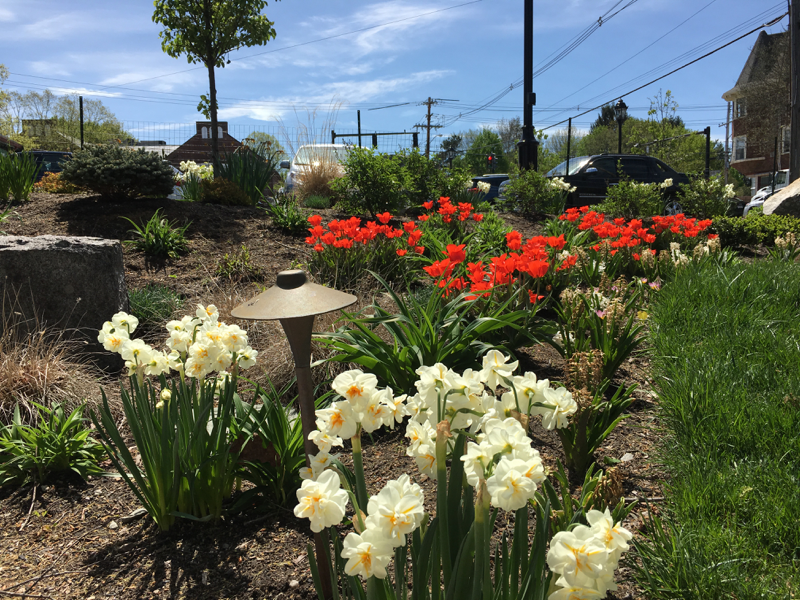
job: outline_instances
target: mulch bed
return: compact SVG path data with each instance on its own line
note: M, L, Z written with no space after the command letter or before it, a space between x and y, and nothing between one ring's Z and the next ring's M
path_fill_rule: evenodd
M127 519L140 505L133 494L120 479L65 477L35 488L0 489L0 597L69 599L230 598L315 598L305 548L312 539L307 521L294 518L291 508L271 505L230 517L216 525L179 521L168 534L159 533L149 517ZM188 306L227 294L248 297L274 282L276 273L305 261L309 251L302 237L290 237L275 229L263 211L253 208L206 205L166 200L106 203L89 196L61 196L36 193L3 227L8 235L80 235L125 240L130 226L121 216L145 222L159 206L166 217L179 222L189 221L190 254L173 261L153 261L129 247L124 248L125 275L129 288L140 288L152 282L168 286L185 296ZM625 497L648 499L661 497L663 475L653 455L659 440L657 409L650 389L648 355L642 354L624 364L618 382L637 383L636 400L630 410L631 416L611 434L596 458L626 459L617 466L623 474ZM420 482L429 501L434 500L434 482L420 476L412 459L405 456L405 444L400 432L382 434L364 442L365 462L370 491L378 491L386 481L407 472ZM236 250L245 243L262 275L258 282L233 282L213 275L221 256ZM539 378L562 379L563 359L547 345L520 351L520 371L533 370ZM551 470L563 456L557 436L534 423L530 433L546 464ZM515 214L503 217L526 237L539 232L541 227ZM635 532L641 529L644 504L633 511L625 526ZM628 599L641 597L633 585L623 582L613 598ZM336 215L335 210L320 211L326 221ZM621 581L627 576L625 566L617 574ZM282 335L276 328L271 335Z

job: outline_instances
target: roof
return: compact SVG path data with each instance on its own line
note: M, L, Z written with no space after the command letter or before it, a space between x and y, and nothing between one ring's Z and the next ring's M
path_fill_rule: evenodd
M748 87L761 81L769 74L770 68L774 63L779 51L780 43L785 40L784 36L788 36L788 32L769 34L762 30L755 43L734 87L722 94L722 98L727 101L732 101L742 96Z
M6 136L0 134L0 148L16 151L21 151L23 148L22 144L19 143L12 140Z

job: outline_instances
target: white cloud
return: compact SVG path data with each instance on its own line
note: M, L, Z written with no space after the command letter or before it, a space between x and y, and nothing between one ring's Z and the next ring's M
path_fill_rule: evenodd
M122 96L119 92L111 92L99 90L94 90L82 87L52 87L48 88L56 95L78 95L88 97L118 98Z
M0 7L0 22L12 22L16 20L16 16L8 9Z

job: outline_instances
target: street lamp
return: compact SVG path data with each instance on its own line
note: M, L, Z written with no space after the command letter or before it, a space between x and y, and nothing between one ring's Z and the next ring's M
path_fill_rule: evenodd
M355 296L309 282L304 271L297 269L279 272L275 285L231 311L232 317L250 320L279 320L287 336L294 358L298 392L298 402L308 466L309 456L317 453L317 448L308 436L316 428L315 406L310 366L312 330L315 316L341 309L351 305L358 300ZM327 570L328 561L325 557L325 542L321 534L314 534L318 565L321 570ZM330 574L320 572L325 599L331 597Z
M627 106L621 98L614 107L615 120L616 119L618 126L618 153L622 154L622 127L624 122L627 118Z

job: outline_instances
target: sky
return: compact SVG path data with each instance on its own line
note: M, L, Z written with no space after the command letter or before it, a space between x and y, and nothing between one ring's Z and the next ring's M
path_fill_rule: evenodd
M321 131L319 142L329 142L329 131L356 132L359 109L363 131L403 132L425 122L427 107L421 103L433 97L433 148L450 134L497 125L498 120L522 116L523 43L523 0L271 0L263 13L273 22L277 36L266 45L233 51L225 68L215 71L221 118L235 138L255 129L296 138L297 128ZM533 117L536 129L566 127L557 123L574 115L573 126L586 131L599 111L577 114L623 95L631 116L645 118L653 97L670 89L686 126L700 130L710 125L713 138L724 141L727 106L720 96L735 84L759 32L754 33L639 91L630 91L786 13L786 1L768 0L534 0L534 90L538 98ZM11 73L2 89L77 94L102 101L135 136L179 145L194 131L199 95L208 93L207 69L164 54L159 36L162 26L152 22L153 4L150 0L0 0L0 61ZM766 32L785 31L789 18L785 16ZM410 136L385 139L410 145Z

